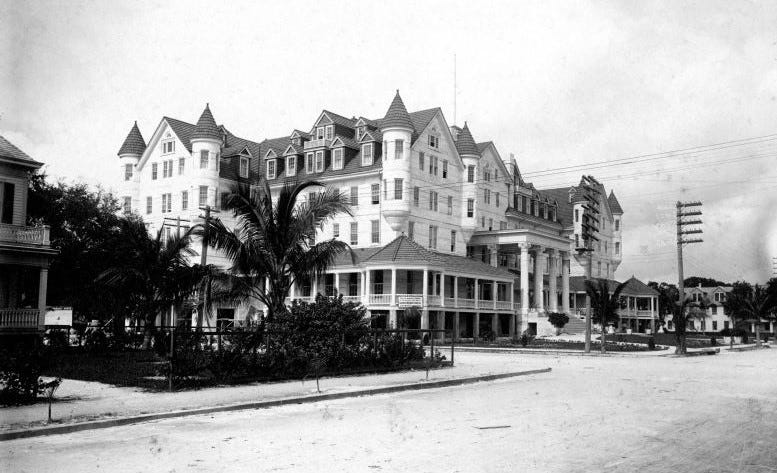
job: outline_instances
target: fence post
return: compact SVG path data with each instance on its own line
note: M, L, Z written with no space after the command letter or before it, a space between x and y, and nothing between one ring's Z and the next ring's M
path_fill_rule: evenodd
M453 336L453 332L452 331L451 346L451 366L454 366L454 362L455 344L455 336Z
M172 392L173 388L173 369L174 357L175 329L173 328L170 332L170 346L169 369L169 391Z

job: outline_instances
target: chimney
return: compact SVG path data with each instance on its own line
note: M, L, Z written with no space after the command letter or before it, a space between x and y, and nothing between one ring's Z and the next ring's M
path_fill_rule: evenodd
M451 125L453 126L450 126L450 131L453 137L454 141L456 141L457 140L459 135L462 130L461 128L455 125Z

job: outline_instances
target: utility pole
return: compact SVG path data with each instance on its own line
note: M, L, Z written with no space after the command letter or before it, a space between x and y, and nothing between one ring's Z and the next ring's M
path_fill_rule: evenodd
M583 184L585 204L583 204L583 212L581 225L582 231L582 245L577 247L576 250L579 254L587 256L586 273L585 280L590 281L592 277L592 254L594 250L593 243L600 240L596 235L599 230L599 212L600 193L599 189L600 183L591 176L583 176L582 180ZM592 320L591 317L591 300L586 290L586 308L585 319L586 323L585 334L585 352L590 354L591 344ZM603 324L603 329L607 328Z
M773 269L773 277L777 277L777 257L773 257L772 259Z
M684 279L683 256L682 245L704 242L699 238L686 238L685 235L698 234L703 234L702 230L698 228L685 229L691 225L698 225L702 224L702 219L685 219L686 217L701 216L702 210L685 210L688 208L697 207L701 207L702 203L697 201L691 202L677 202L676 204L677 211L676 215L677 221L677 246L678 268L678 285L679 301L681 305L684 301Z
M208 246L209 226L211 210L211 206L207 205L204 208L205 215L200 217L204 218L204 225L202 243L200 266L204 268L206 264L207 258ZM208 302L208 293L210 289L210 278L208 278L203 283L201 292L199 297L201 304L198 305L202 308L198 311L197 322L197 329L201 331L202 327L203 318Z

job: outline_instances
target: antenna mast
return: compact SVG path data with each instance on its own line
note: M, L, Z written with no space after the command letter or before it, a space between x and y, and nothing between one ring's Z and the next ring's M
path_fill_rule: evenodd
M457 96L457 72L456 55L454 52L454 69L453 73L454 79L454 89L453 93L454 97L454 122L453 120L454 125L456 125L457 115L457 102L456 104L457 99L456 94Z

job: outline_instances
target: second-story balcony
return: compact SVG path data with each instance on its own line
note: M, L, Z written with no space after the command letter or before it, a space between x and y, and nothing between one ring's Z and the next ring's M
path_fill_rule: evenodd
M13 244L29 246L47 247L50 246L50 230L48 226L35 226L37 227L17 225L0 224L0 244Z
M314 140L306 141L303 146L304 150L329 147L332 141L325 139L318 139Z

